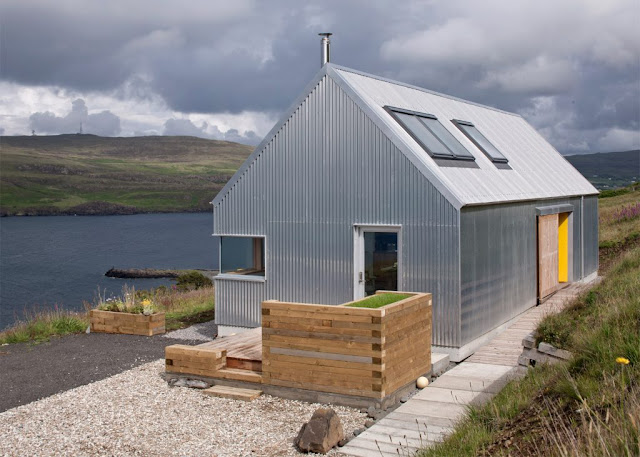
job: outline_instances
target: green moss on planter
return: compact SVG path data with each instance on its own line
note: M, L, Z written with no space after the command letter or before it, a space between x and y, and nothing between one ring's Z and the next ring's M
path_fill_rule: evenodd
M413 296L412 294L404 294L386 293L371 296L367 298L348 305L347 306L351 307L374 308L379 308L387 305Z

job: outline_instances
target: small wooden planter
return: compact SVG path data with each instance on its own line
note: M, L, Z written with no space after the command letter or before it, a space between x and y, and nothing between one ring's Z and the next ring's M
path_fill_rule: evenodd
M96 310L90 310L90 318L91 332L141 335L148 336L165 333L165 312L150 315L136 314Z

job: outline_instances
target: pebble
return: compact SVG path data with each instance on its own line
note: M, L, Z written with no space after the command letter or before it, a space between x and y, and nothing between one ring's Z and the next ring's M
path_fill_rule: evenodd
M206 396L200 390L188 388L171 388L160 375L164 372L164 359L160 359L100 381L63 392L41 400L0 413L0 428L2 435L0 442L0 456L53 456L80 455L103 456L194 456L213 455L224 457L253 455L258 456L300 456L292 442L303 423L309 420L315 410L322 405L290 400L264 395L251 402L247 402ZM340 418L347 437L363 427L366 415L353 408L332 406ZM331 450L328 455L336 454L338 450Z

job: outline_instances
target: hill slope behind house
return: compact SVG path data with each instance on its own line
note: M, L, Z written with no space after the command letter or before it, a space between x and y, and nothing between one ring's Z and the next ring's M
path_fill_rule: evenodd
M235 143L190 137L162 136L117 138L70 134L69 135L0 137L0 215L100 214L128 214L140 212L174 212L207 211L212 199L250 154L253 147Z
M597 188L600 190L627 186L635 182L640 180L640 150L633 150L629 151L588 154L565 156L565 158Z

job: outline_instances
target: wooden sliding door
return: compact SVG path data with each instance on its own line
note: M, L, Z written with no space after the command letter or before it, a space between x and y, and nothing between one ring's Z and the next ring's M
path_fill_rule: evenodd
M559 219L558 214L550 214L552 215L538 216L538 294L539 298L543 298L556 291L559 287L559 276L558 235Z

